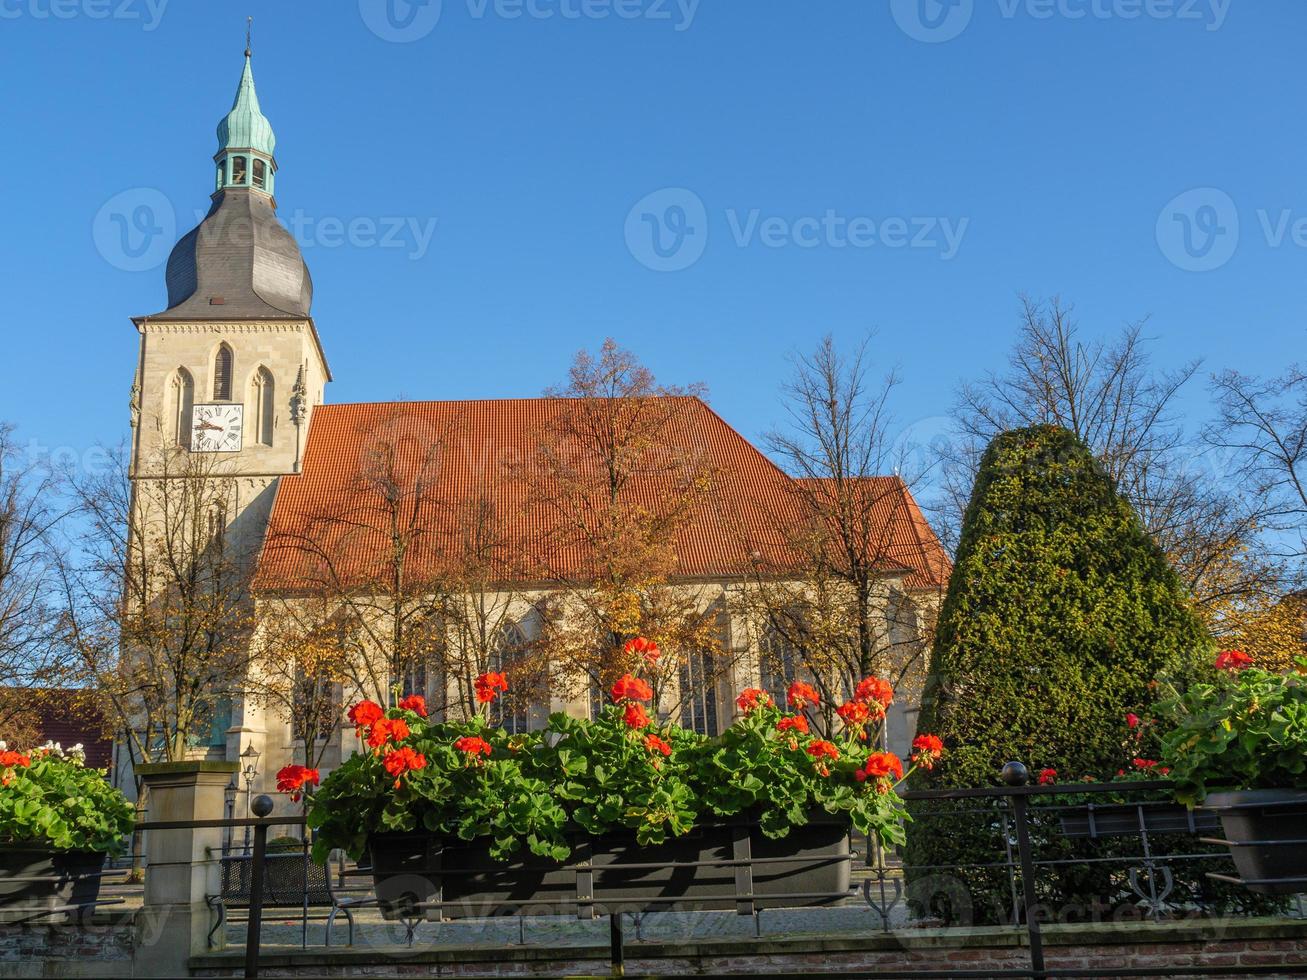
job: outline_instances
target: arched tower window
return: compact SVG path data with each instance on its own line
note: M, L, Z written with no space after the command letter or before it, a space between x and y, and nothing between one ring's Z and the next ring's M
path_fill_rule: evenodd
M245 185L247 182L247 158L244 156L235 156L231 158L232 162L232 174L231 183L234 185Z
M180 447L189 448L191 444L191 433L194 398L194 383L191 374L184 368L178 368L171 381L170 406L174 442Z
M526 733L530 724L530 707L524 692L515 691L515 669L523 659L527 644L525 634L517 624L508 624L499 630L490 658L489 671L508 674L509 680L509 691L490 706L490 723L494 726L501 726L510 734Z
M266 162L256 157L253 161L253 166L252 170L253 178L253 186L260 189L264 189L266 185Z
M256 442L266 446L272 446L275 421L275 383L271 372L265 367L260 366L252 378L249 402L251 415L247 424L252 424Z
M217 163L216 184L216 189L220 190L225 186L226 180L226 159L224 158Z
M214 360L213 387L213 398L217 401L230 401L232 396L233 354L231 348L224 343L219 347Z

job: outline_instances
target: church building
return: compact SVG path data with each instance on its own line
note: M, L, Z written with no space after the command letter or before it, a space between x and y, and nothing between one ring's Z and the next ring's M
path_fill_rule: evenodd
M488 601L496 606L490 666L507 669L534 643L559 595L590 574L590 556L576 541L541 558L536 552L564 518L541 495L540 479L526 478L539 438L573 407L564 397L330 405L326 396L332 374L312 311L313 283L297 243L277 218L275 136L260 106L247 50L233 107L218 125L212 206L199 225L179 240L166 265L166 309L133 319L140 337L133 395L133 479L139 484L188 478L159 468L160 453L177 450L220 470L232 489L208 516L215 538L250 562L250 604L262 612L308 604L329 581L335 605L358 604L370 584L402 576L408 596L441 573L442 542L466 539L478 519L513 550L533 559L496 578ZM713 735L730 724L740 690L758 686L779 696L802 670L803 656L749 611L753 584L780 580L774 562L765 576L752 571L793 519L796 482L695 396L685 394L667 405L669 445L711 476L714 504L696 509L675 529L671 581L710 621L723 670L714 670L703 651L682 652L665 716ZM887 476L865 478L877 494L884 548L876 599L886 644L910 651L921 672L935 612L950 570L948 558L902 480ZM198 754L235 761L256 751L260 760L253 792L272 791L272 774L287 762L304 761L293 725L267 700L234 695L194 749ZM440 706L444 690L460 680L414 662L399 677L385 666L387 651L377 648L379 682L336 685L341 706L363 695L383 699L394 685ZM584 679L574 687L542 690L495 719L518 729L541 724L550 711L594 712L603 695ZM391 565L398 539L393 514L368 502L367 482L406 504L409 523L429 500L434 528ZM887 744L905 754L914 732L915 707L911 695L900 698L887 721ZM321 765L328 770L358 746L342 711L328 733ZM642 487L651 508L675 492L673 468ZM348 324L332 324L323 330L327 342Z

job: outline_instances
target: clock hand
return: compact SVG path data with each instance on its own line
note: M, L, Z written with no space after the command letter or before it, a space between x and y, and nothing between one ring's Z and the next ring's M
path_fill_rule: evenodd
M201 421L196 426L196 428L220 431L224 431L222 426L215 425L206 421Z

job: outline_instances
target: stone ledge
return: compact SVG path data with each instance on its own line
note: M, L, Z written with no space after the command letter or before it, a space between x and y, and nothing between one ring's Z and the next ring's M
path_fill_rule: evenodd
M217 773L232 774L240 769L239 763L220 760L196 760L186 761L138 764L135 768L136 774L144 776L186 774L197 773Z
M1025 929L1008 927L977 927L962 929L928 929L840 936L796 936L743 940L680 942L627 942L628 959L727 960L740 957L785 957L838 954L913 953L950 950L1023 949L1027 946ZM1296 949L1301 948L1307 962L1307 920L1274 918L1045 926L1043 933L1045 947L1093 947L1149 946L1285 940ZM607 961L610 949L605 945L554 947L476 944L414 950L403 946L360 946L324 951L286 953L272 948L260 955L260 964L271 969L354 966L382 960L395 964L541 963L551 961ZM191 957L191 969L228 969L245 957L242 950Z

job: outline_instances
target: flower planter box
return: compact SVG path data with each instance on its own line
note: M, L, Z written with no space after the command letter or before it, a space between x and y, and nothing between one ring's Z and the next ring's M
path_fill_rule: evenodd
M98 852L59 852L36 848L0 848L0 911L40 911L72 906L92 905L97 900L100 888L100 876L106 856Z
M1307 791L1276 790L1209 793L1204 805L1218 814L1226 843L1229 847L1238 873L1245 887L1258 894L1287 895L1307 892Z
M659 910L734 910L747 915L757 909L830 905L848 896L850 888L849 824L822 812L781 840L765 838L754 821L743 819L703 824L686 835L658 845L638 846L633 833L613 833L594 838L578 832L572 839L573 855L562 863L521 853L508 862L493 861L484 840L466 842L417 833L375 835L370 843L374 885L384 915L389 919L425 916L431 920L509 915L574 913L582 918L622 911Z
M1220 826L1218 818L1213 814L1172 803L1143 803L1135 805L1127 804L1087 805L1082 809L1063 811L1060 817L1062 834L1067 837L1096 839L1106 837L1139 835L1142 830L1150 834L1195 834L1215 832Z

